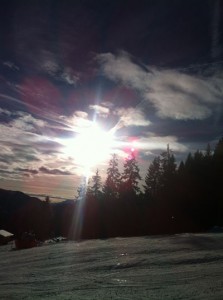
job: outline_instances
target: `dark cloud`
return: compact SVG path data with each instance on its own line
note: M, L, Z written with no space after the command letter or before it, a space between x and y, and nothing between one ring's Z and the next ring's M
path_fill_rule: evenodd
M13 161L14 160L14 156L13 155L5 154L0 154L0 162L7 163L7 164L11 164Z
M15 175L15 171L7 170L1 169L0 172L0 174L6 174Z
M32 175L36 175L40 172L38 170L25 168L16 168L16 171L21 172L27 173Z
M68 171L64 171L59 169L50 169L46 167L41 167L40 166L39 171L45 174L52 175L73 175L72 173Z

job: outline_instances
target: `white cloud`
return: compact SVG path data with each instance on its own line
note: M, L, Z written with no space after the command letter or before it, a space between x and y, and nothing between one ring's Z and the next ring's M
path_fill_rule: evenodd
M41 138L42 137L34 133L29 132L27 128L23 123L21 124L17 124L16 123L17 127L13 125L15 124L13 123L8 124L10 125L0 124L0 130L1 142L3 146L3 143L10 143L20 145L32 145L35 141L39 141Z
M159 117L163 118L184 119L204 119L210 116L217 105L215 104L222 105L223 88L223 77L216 74L208 77L189 75L176 70L159 70L153 67L146 67L142 68L136 64L132 62L130 56L124 52L117 56L110 53L98 55L99 64L101 64L104 75L112 80L120 82L125 85L130 86L140 92L143 99L153 104Z
M88 117L88 113L83 111L75 111L74 115L80 118L82 118L87 119Z
M150 132L146 137L140 137L137 141L136 147L137 147L142 150L146 151L146 150L150 151L157 150L165 151L167 148L167 144L169 144L171 150L176 151L182 152L186 152L188 150L186 146L178 142L178 140L176 136L168 136L162 137L154 135L153 136Z
M114 105L112 102L108 101L105 101L101 103L102 106L103 104L103 106L108 108L111 109L115 106Z
M89 107L90 109L95 111L96 113L102 117L107 117L109 115L110 111L111 110L107 107L105 107L101 105L90 105Z
M42 166L54 171L55 174L63 175L74 174L71 170L75 165L70 161L69 157L65 157L61 150L62 146L56 142L54 137L49 137L45 135L40 135L33 132L36 126L44 126L44 121L35 118L25 113L19 112L20 116L7 124L0 124L0 134L1 138L0 151L0 161L6 165L6 169L2 163L0 167L1 178L7 179L24 178L25 175L18 171L20 169L37 170ZM34 176L39 176L38 172L34 173L25 172ZM68 166L65 169L64 166Z
M12 115L11 114L11 112L5 109L0 108L0 114L4 114L8 116Z
M18 129L25 131L34 132L41 130L46 124L43 120L35 118L31 115L24 112L18 112L17 115L18 117L11 121L10 124L13 128Z
M92 121L88 119L88 115L86 112L82 111L75 111L73 115L70 117L69 118L65 116L60 116L60 119L65 121L64 122L70 127L71 131L72 130L75 132L80 132L81 129L84 128L91 126L93 123Z
M120 108L115 111L115 115L116 113L120 118L120 120L118 124L118 127L127 126L147 126L151 124L151 123L149 120L145 119L145 115L143 113L140 109L134 108L130 107L132 108Z
M127 53L123 52L120 56L116 56L110 53L107 53L98 55L98 59L103 68L103 71L106 76L115 81L119 81L120 80L126 84L132 85L136 87L141 87L145 79L146 74L144 73L140 67L135 64L131 62L130 58Z

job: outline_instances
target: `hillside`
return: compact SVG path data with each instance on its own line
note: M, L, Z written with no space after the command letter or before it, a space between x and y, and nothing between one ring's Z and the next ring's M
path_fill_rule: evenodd
M208 234L186 234L167 236L124 238L117 238L105 240L90 240L79 243L75 242L59 243L26 250L10 251L10 245L0 247L0 289L1 299L25 299L76 299L80 300L95 299L178 299L223 299L223 234Z

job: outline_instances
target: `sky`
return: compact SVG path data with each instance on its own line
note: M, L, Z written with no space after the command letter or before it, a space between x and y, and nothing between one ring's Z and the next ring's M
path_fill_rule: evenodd
M37 195L48 195L54 199L73 199L78 186L98 168L103 180L106 175L107 163L113 152L118 155L121 168L131 148L135 152L143 178L151 160L165 150L168 144L173 151L178 162L186 157L189 152L206 149L208 142L214 150L215 144L223 135L223 1L219 0L136 0L91 0L67 1L47 0L21 1L2 0L0 14L0 188L15 190Z

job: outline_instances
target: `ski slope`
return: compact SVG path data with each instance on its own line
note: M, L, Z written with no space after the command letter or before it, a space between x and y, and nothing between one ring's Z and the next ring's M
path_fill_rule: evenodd
M0 247L0 299L7 299L101 299L105 300L114 299L203 299L223 299L223 233L209 233L205 234L186 234L170 236L166 236L123 238L117 238L105 240L91 240L78 243L72 242L49 244L30 249L14 251L10 250L10 245Z

